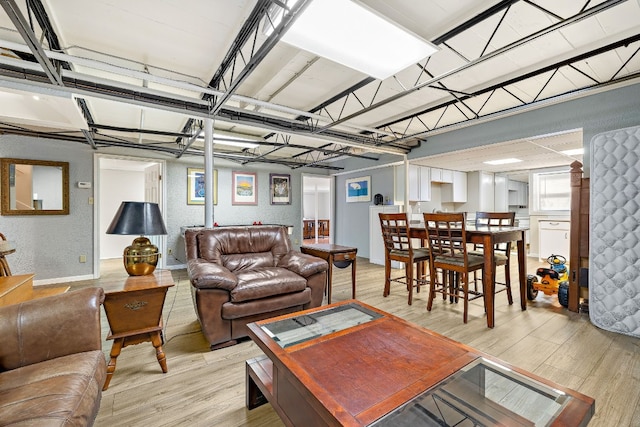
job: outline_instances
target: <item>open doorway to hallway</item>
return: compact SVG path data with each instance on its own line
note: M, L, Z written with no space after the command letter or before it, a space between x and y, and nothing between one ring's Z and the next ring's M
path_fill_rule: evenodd
M95 210L97 217L94 222L96 228L95 233L96 248L95 252L94 267L95 271L101 274L103 261L117 259L122 259L123 251L138 236L118 235L108 235L106 231L114 216L123 201L141 201L154 202L159 204L161 212L165 212L162 182L161 178L164 170L164 162L151 159L119 156L96 155L97 183L95 205ZM161 253L165 252L166 240L165 236L147 236L154 245L159 248ZM158 268L165 266L164 260L161 256Z
M303 240L302 244L329 243L333 240L330 235L330 221L332 208L331 177L323 176L319 176L303 175L303 222L302 226L303 234Z

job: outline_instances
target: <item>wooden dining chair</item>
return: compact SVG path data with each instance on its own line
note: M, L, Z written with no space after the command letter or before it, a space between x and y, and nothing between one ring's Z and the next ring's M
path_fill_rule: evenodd
M426 278L420 273L426 270L422 264L429 261L429 251L425 248L413 248L410 236L410 231L409 224L406 213L379 213L379 216L382 232L383 241L385 246L385 283L383 295L385 297L390 294L390 285L392 281L405 284L408 291L408 304L412 305L413 291L414 286L419 293L421 284L426 284ZM405 276L393 278L391 276L391 261L397 261L405 264ZM414 264L418 267L416 275L414 275Z
M511 288L510 271L510 264L511 242L494 245L494 275L493 280L496 285L502 285L496 288L496 293L506 290L509 305L513 304L513 300ZM515 223L515 212L476 212L475 226L487 225L504 226L513 226ZM495 277L496 268L503 265L505 268L504 272L505 278L505 282L496 282ZM483 248L481 244L476 244L470 254L484 256ZM478 278L474 271L474 287L476 291Z
M463 314L463 321L467 324L468 316L468 301L484 296L481 292L469 292L469 273L484 269L484 258L481 256L469 254L467 250L465 225L466 219L466 213L423 213L430 257L430 291L426 310L431 311L436 292L442 293L445 298L449 295L451 302L457 302L461 297L464 303ZM436 274L437 270L442 270L442 280L439 284ZM444 279L448 276L448 280Z

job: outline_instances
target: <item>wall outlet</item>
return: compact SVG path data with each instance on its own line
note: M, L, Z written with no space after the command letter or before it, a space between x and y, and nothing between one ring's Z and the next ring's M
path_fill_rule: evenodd
M86 255L80 255L79 258L79 262L81 263L85 263L86 261Z

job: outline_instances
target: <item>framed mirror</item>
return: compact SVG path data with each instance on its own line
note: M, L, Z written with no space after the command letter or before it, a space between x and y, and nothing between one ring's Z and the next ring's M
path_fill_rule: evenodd
M0 160L1 194L1 215L69 215L69 162L64 162L3 158Z

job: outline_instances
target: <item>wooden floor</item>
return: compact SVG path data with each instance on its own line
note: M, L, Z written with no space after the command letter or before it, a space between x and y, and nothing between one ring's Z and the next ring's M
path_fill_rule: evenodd
M468 325L463 324L461 306L437 300L431 313L426 311L427 290L414 295L413 305L408 307L406 291L397 283L387 298L382 297L384 268L359 257L357 267L357 297L366 303L433 330L551 380L595 398L597 411L589 426L640 426L640 339L599 330L590 323L586 314L571 313L559 305L557 298L540 295L524 312L520 310L518 291L514 293L514 305L508 306L504 292L497 295L496 327L488 330L481 300L472 301ZM251 411L245 408L245 360L260 355L260 350L250 341L212 352L203 338L194 311L185 270L174 270L173 275L177 285L169 290L164 310L165 348L169 372L162 374L150 342L123 348L109 389L104 392L96 426L283 426L269 404ZM333 301L350 299L350 269L334 269ZM103 277L122 273L119 262L103 267ZM71 289L100 283L89 281L73 284ZM107 359L111 344L110 340L103 345ZM106 338L108 327L103 315L103 333ZM535 271L536 264L532 262L527 271Z

